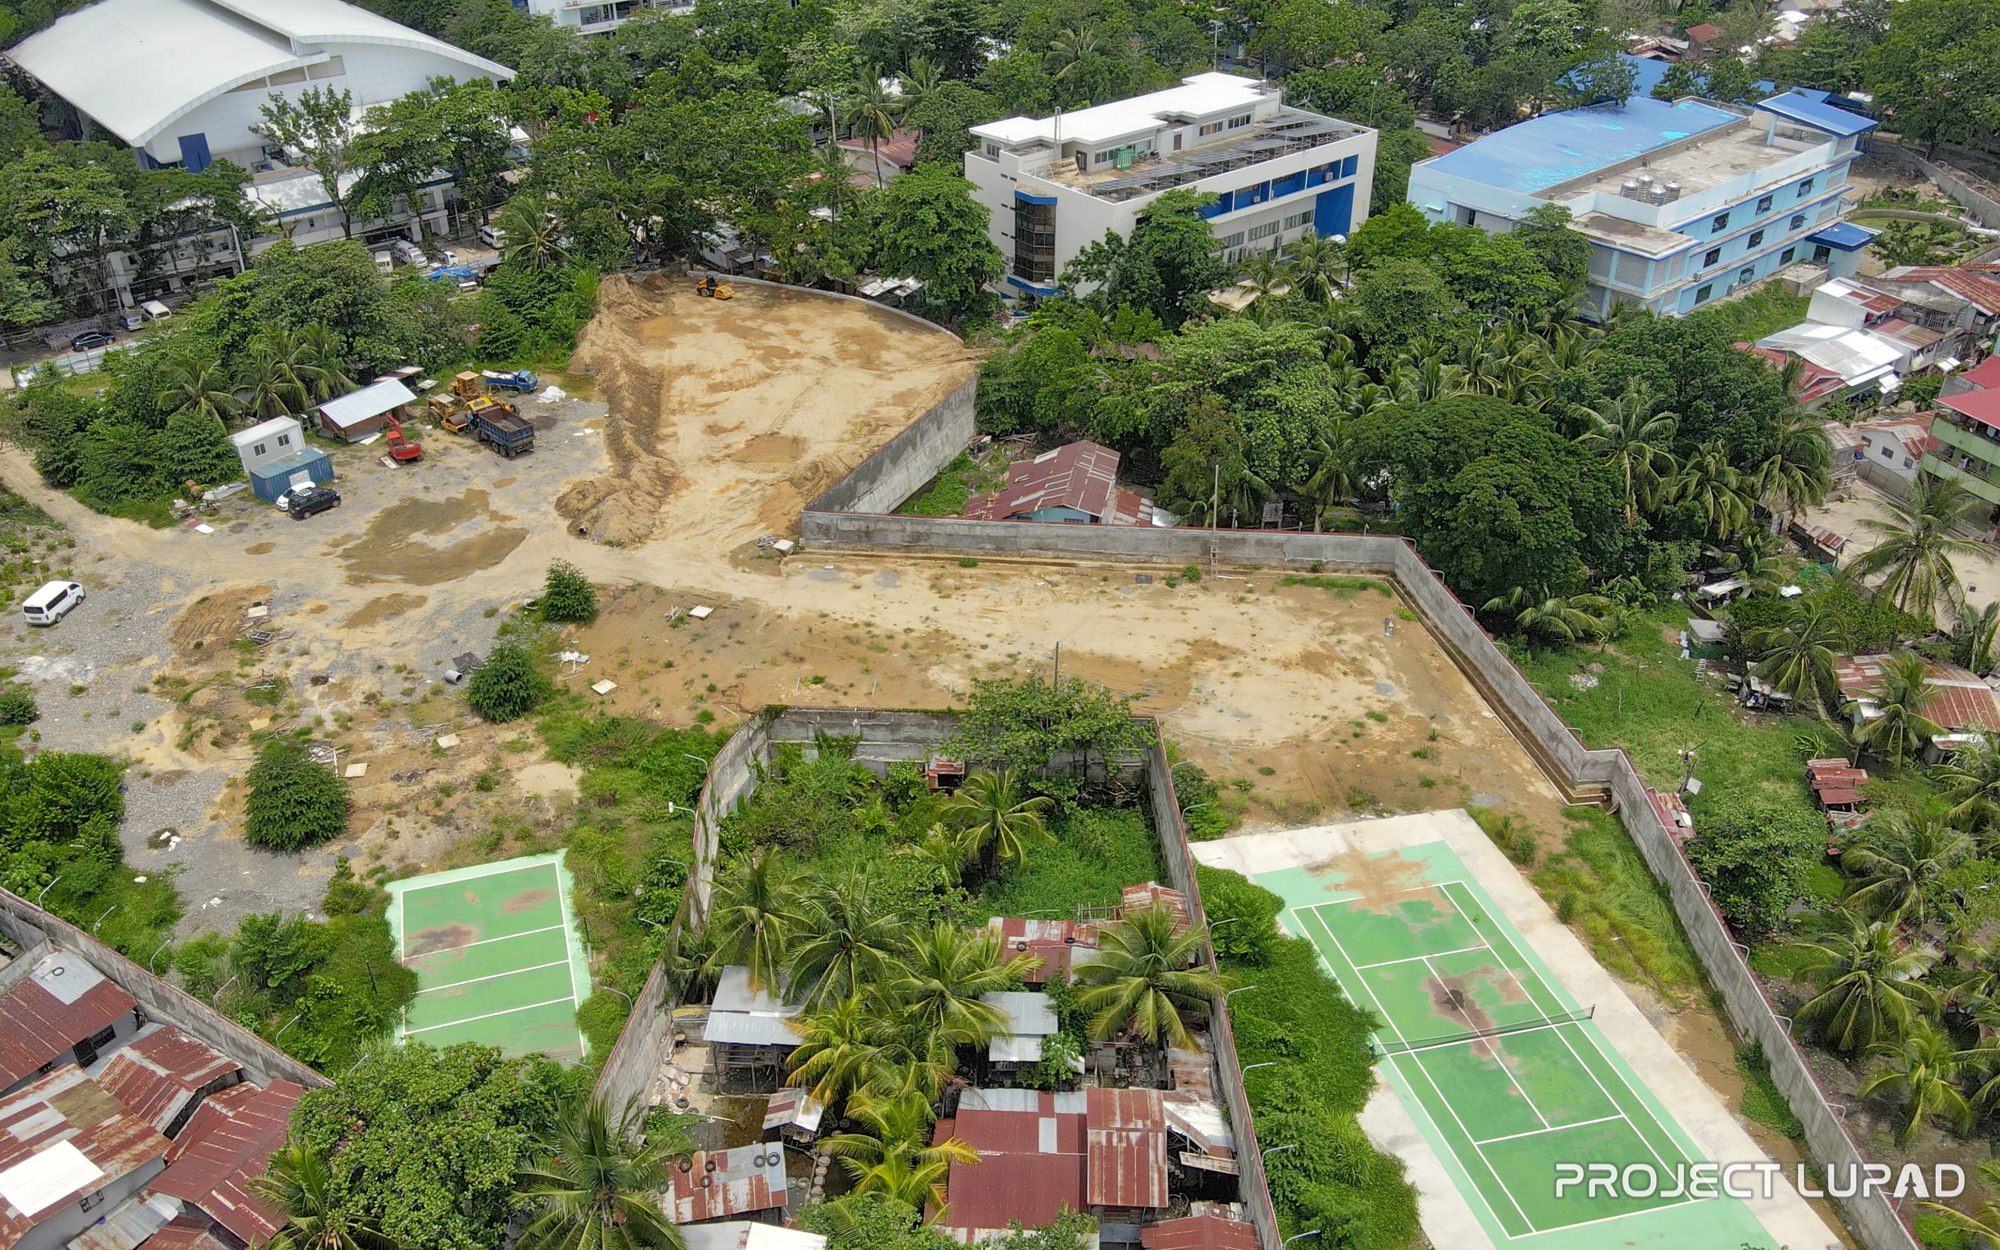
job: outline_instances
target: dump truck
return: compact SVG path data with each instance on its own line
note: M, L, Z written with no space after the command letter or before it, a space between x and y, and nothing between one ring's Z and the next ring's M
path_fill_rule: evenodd
M534 444L534 427L530 422L519 416L508 404L490 403L483 405L474 405L471 410L472 429L477 439L492 446L502 456L510 459L522 453L532 451Z
M488 388L524 393L531 393L539 388L539 378L530 370L506 371L487 370L481 376L483 381Z

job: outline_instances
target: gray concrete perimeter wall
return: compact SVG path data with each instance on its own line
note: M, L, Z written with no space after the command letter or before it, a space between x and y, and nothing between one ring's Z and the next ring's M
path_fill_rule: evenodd
M1870 153L1930 178L1965 209L1967 213L1985 227L2000 229L2000 191L1975 175L1927 158L1914 149L1895 142L1877 139L1870 144Z
M889 512L920 490L976 437L975 408L977 376L970 377L809 505L808 511L847 513Z
M312 1089L331 1085L329 1080L183 990L155 976L87 932L9 892L0 889L0 931L24 951L44 940L80 955L135 998L150 1020L169 1022L241 1064L260 1085L282 1078Z
M801 533L807 547L1061 560L1202 563L1210 559L1298 569L1316 564L1330 571L1387 575L1568 801L1609 803L1672 900L1676 913L1737 1031L1764 1046L1774 1080L1804 1127L1809 1158L1817 1165L1845 1166L1864 1160L1767 997L1677 844L1653 812L1639 775L1621 750L1587 750L1408 542L1394 537L1042 524L807 512ZM1841 1211L1868 1250L1914 1250L1916 1243L1895 1207L1883 1196L1838 1201ZM1250 1124L1232 1048L1222 1070L1235 1124ZM1244 1182L1253 1209L1270 1204L1260 1168L1246 1160ZM1259 1221L1264 1250L1279 1250L1274 1231ZM1224 1018L1217 1038L1228 1036Z

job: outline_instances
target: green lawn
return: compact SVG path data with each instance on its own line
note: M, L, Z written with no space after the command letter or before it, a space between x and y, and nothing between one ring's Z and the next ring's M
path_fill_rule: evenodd
M1781 284L1769 282L1743 297L1712 306L1695 314L1697 318L1722 327L1733 341L1753 341L1805 320L1810 297L1791 293Z

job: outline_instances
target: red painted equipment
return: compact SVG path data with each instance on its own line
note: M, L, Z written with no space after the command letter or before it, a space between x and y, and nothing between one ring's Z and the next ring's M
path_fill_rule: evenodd
M410 463L421 459L423 452L421 444L406 437L397 418L390 416L385 419L386 430L385 441L390 455L397 463Z

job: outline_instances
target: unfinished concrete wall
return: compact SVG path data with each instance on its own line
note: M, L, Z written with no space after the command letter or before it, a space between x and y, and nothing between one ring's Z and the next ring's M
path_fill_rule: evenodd
M155 976L82 929L9 892L0 889L0 932L24 951L44 940L79 954L133 996L150 1020L169 1022L241 1064L259 1085L275 1079L287 1079L310 1089L331 1085L329 1080L183 990Z
M976 437L975 406L977 376L968 379L807 506L809 511L849 513L889 512L916 493L949 464Z

